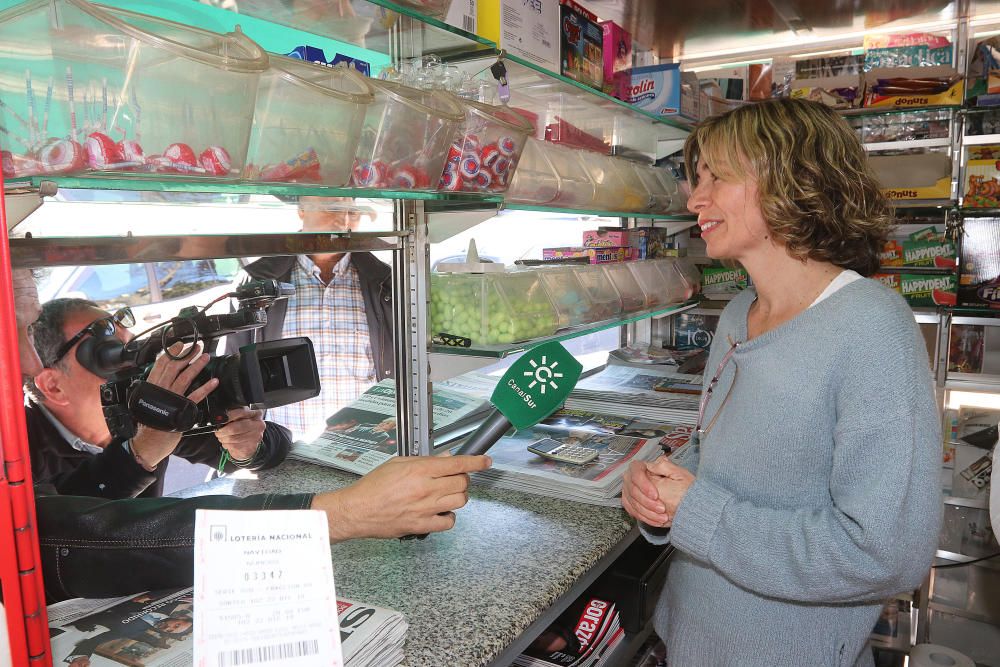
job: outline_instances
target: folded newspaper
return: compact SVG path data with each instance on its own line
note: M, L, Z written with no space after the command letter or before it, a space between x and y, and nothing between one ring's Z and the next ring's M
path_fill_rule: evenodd
M565 408L557 412L539 424L504 436L488 452L494 463L491 468L473 475L473 480L480 484L597 505L618 506L625 471L632 460L652 460L662 453L671 452L688 441L692 429L690 425L670 424L626 417L615 417L590 411ZM552 439L569 445L598 450L597 458L585 464L561 462L545 458L528 451L528 446L543 439Z
M513 667L595 667L602 664L602 660L607 657L623 638L624 632L620 625L619 614L613 602L585 595L572 605L530 645L528 649L515 659Z
M395 384L393 380L384 380L370 388L357 400L328 418L324 432L312 442L296 442L288 457L327 466L363 475L397 455L396 407ZM478 393L455 391L442 382L432 391L434 437L443 437L445 433L479 420L490 408L488 401L481 395L484 388L480 387Z
M656 368L615 365L609 365L604 370L580 381L566 402L566 407L657 421L680 424L696 424L700 396L665 393L654 389L667 380L693 384L700 387L703 376L680 373Z
M73 599L48 606L52 662L73 666L181 667L193 664L193 588L187 588L109 599ZM408 625L400 612L338 598L338 615L344 664L351 667L393 667L403 661L403 646ZM232 667L270 661L279 656L278 663L304 656L308 646L292 644L262 647L256 650L242 650L223 655L218 667Z

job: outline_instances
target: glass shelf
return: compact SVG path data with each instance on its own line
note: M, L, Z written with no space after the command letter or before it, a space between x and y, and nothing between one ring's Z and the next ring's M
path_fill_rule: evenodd
M13 238L9 240L12 266L23 268L172 261L177 260L309 254L320 252L382 251L399 249L401 232L333 233L299 233L290 234L216 235L189 235L169 236Z
M600 211L550 207L513 203L504 203L501 208L513 210L562 213L579 216L616 217L622 217L663 221L682 221L696 223L696 217L689 214L665 214L610 211Z
M431 352L451 355L494 358L504 358L524 351L545 342L568 340L645 319L677 314L698 307L700 299L693 299L686 302L662 308L641 311L622 318L604 321L560 332L555 335L507 345L477 345L467 348L438 345L431 345Z
M54 182L59 188L91 190L115 190L196 193L218 193L293 196L321 196L375 199L396 199L446 201L493 204L503 201L501 196L472 193L429 192L406 190L343 188L309 184L285 183L247 183L229 179L191 178L163 176L157 179L125 175L93 175L72 176L33 176L29 178L8 179L5 183L5 188L9 193L21 190L37 190L43 181Z
M842 109L837 111L840 115L848 117L895 114L920 112L942 110L962 111L962 107L957 105L932 105L930 106L904 107L895 107L891 108L881 107L866 107L854 109Z
M611 146L618 146L647 155L652 155L657 149L657 141L677 141L678 149L689 132L689 126L678 119L651 114L585 85L550 71L505 52L503 56L511 93L510 106L526 110L538 117L536 123L543 127L559 118ZM488 69L498 56L499 52L466 54L454 63L462 69L490 83L496 84ZM498 104L496 85L490 85L487 102ZM541 126L537 136L543 136Z
M894 200L890 199L889 203L892 208L899 209L932 209L952 208L957 204L953 199L934 199L900 200Z
M446 23L440 19L424 15L413 9L385 0L370 0L366 2L332 2L328 0L308 0L292 3L273 0L239 0L235 12L272 23L319 35L383 54L395 54L404 59L433 53L445 59L449 54L496 48L493 43L470 32Z

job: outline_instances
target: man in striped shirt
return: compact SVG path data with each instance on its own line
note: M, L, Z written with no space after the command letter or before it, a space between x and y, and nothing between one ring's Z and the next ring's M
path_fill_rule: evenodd
M248 265L245 270L250 279L272 278L295 285L295 294L270 306L268 323L258 335L258 341L305 336L313 341L320 376L321 393L317 397L270 410L268 418L291 429L295 440L312 440L322 432L327 418L356 399L375 382L393 376L391 291L391 268L367 252L352 252L262 258ZM355 229L363 212L348 198L304 197L299 198L298 210L303 232L337 232ZM250 341L248 336L226 343L237 347Z

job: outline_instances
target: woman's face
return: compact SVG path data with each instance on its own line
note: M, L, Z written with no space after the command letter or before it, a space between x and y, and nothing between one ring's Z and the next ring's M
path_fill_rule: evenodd
M715 259L733 259L741 262L749 254L769 243L768 238L770 233L761 211L756 180L728 181L716 176L703 157L697 164L698 185L694 188L688 201L688 210L698 215L698 223L707 248L708 256Z

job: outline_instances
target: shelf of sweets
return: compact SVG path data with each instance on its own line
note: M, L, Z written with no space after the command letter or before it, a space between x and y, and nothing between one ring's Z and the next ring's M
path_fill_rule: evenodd
M889 202L892 207L896 209L937 209L954 208L958 202L952 199L916 199L910 200L894 199L890 199Z
M928 148L941 148L950 146L951 142L949 138L945 137L938 138L920 139L864 143L863 147L867 152L898 150L904 150Z
M525 111L536 126L536 138L546 137L571 146L588 147L608 152L615 146L651 156L660 141L675 141L677 146L665 154L679 150L691 127L686 121L667 116L659 116L642 110L586 85L548 70L505 52L503 58L510 91L510 107ZM500 52L468 54L466 58L453 63L468 73L489 83L486 102L500 104L498 89L489 68Z
M592 210L539 206L505 202L502 207L511 210L531 211L555 213L562 213L579 216L587 215L601 217L628 217L646 220L676 222L684 227L675 231L681 231L697 224L696 217L686 214L663 214L636 212ZM669 233L676 233L674 230Z
M38 190L43 180L52 182L62 189L146 191L189 193L219 193L288 196L317 196L377 199L399 199L464 203L494 206L502 201L502 195L465 192L446 192L368 188L336 187L304 183L257 183L228 179L159 175L155 178L130 176L126 172L119 175L90 174L61 176L57 175L42 175L4 180L5 190L9 193Z
M444 16L450 3L446 1L432 0L425 3L413 2L407 4L431 6L437 10L433 17L407 5L384 0L370 0L358 2L332 2L328 0L298 0L294 2L279 0L239 0L229 11L320 36L386 55L395 53L404 58L433 54L445 57L450 53L496 48L493 43L467 30L445 23ZM190 0L170 0L174 2L190 2ZM120 5L129 0L119 0Z
M929 105L931 106L909 107L866 107L847 109L838 109L837 113L846 117L870 116L879 115L902 114L920 112L950 111L955 112L962 111L962 107L955 105Z
M701 301L696 298L683 303L631 313L627 316L586 325L561 331L554 335L508 344L487 345L483 344L475 344L470 347L461 347L435 344L431 346L431 352L450 355L495 358L503 358L523 352L537 345L551 341L564 341L650 318L657 318L682 313L697 307Z

